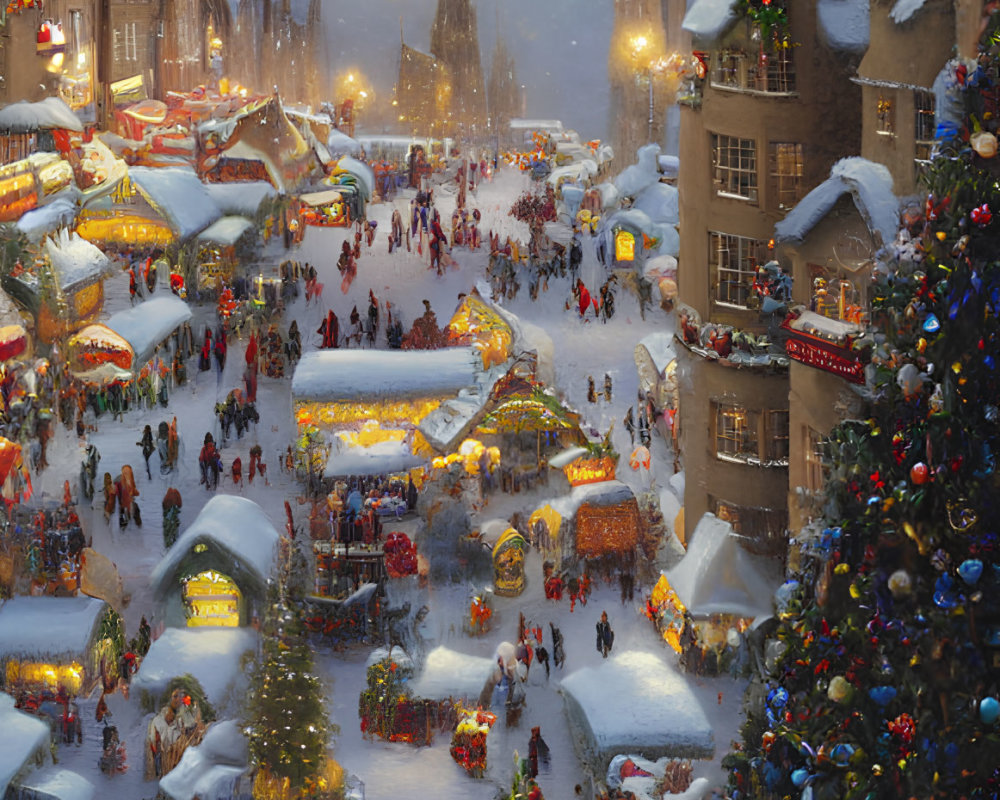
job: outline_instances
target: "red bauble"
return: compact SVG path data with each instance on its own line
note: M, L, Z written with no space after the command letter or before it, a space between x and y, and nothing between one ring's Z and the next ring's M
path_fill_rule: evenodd
M921 485L927 482L929 475L929 469L927 465L922 462L915 463L910 471L910 477L912 482L917 485Z

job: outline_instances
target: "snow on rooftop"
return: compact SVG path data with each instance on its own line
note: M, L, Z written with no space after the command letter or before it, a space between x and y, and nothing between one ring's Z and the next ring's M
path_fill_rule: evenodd
M672 333L661 331L650 333L638 343L644 346L652 359L655 367L661 375L669 364L677 356L673 347L674 337Z
M320 350L305 353L296 367L292 380L292 395L295 402L350 402L365 398L431 398L457 394L461 389L476 385L481 359L472 347L455 347L428 351L418 351L346 349Z
M151 573L149 582L155 594L162 595L168 590L170 582L177 578L175 573L182 561L197 544L210 541L244 565L256 581L263 585L274 569L275 552L280 536L262 508L251 500L233 495L218 494L209 500L192 523L180 536Z
M5 601L0 607L0 660L30 656L58 659L78 658L87 651L93 634L108 606L103 600L87 597L18 596Z
M70 293L90 283L94 283L114 271L114 266L105 254L96 246L67 229L63 229L45 240L45 249L49 262L57 277L62 292Z
M655 223L676 225L679 221L679 197L677 188L657 181L639 194L634 203L634 207L643 212Z
M241 662L244 653L255 650L257 635L252 628L223 628L201 627L197 628L168 628L152 644L132 682L132 690L147 691L158 700L172 678L189 674L198 680L209 702L217 708L224 704L231 688L242 673Z
M625 651L612 656L598 666L579 669L562 679L561 686L571 723L582 733L591 760L599 764L602 772L613 756L622 753L635 753L650 759L662 757L712 758L715 748L712 728L696 696L687 685L687 681L657 655L636 651ZM613 687L613 701L609 701L609 687Z
M654 184L658 183L659 179L658 159L660 152L659 144L647 144L637 149L637 162L626 167L622 171L613 181L621 196L635 197Z
M634 494L629 486L617 480L611 480L575 486L571 489L570 493L549 502L550 506L563 518L574 518L581 504L588 503L598 506L605 506L616 505L634 498Z
M339 130L334 128L328 136L326 145L329 152L334 155L351 155L360 152L361 148L360 142Z
M496 663L493 659L465 654L440 646L430 652L426 659L423 671L410 684L415 697L433 700L443 700L449 698L474 700L479 697L487 681L493 673Z
M31 210L22 215L16 224L17 229L26 235L30 242L38 242L46 235L52 233L60 228L70 228L74 225L78 209L76 200L80 192L73 187L66 187L57 197L47 204Z
M39 797L54 798L61 800L91 800L95 796L96 790L93 784L83 776L76 772L55 766L50 766L30 773L23 779L18 782L19 788Z
M695 39L708 40L714 41L720 38L737 19L737 10L738 0L696 0L687 11L682 23L682 29L692 34Z
M707 512L699 521L693 533L684 557L675 567L666 573L667 580L693 616L704 617L717 613L734 614L746 618L768 617L773 613L772 598L783 577L767 560L753 555L742 548L733 532L732 525Z
M225 246L233 246L245 232L254 225L250 220L242 216L223 216L196 236L199 241L215 243Z
M897 0L890 12L891 19L898 24L906 22L925 6L926 0Z
M265 181L211 183L204 185L209 195L223 214L236 215L251 217L255 216L264 200L275 197L277 193L273 186Z
M152 356L153 350L181 325L193 317L189 305L174 294L159 294L153 298L114 314L103 324L129 342L135 354L134 369L140 369Z
M193 170L179 167L153 168L147 167L130 167L128 176L146 199L166 220L179 238L184 240L203 230L221 217L222 213L204 185Z
M832 49L857 53L863 53L869 45L869 29L870 15L869 0L817 0L817 20L821 35Z
M79 118L60 97L48 97L38 102L19 101L0 108L0 132L11 134L28 133L45 129L61 129L82 132L83 127Z
M246 771L249 758L247 741L238 723L233 720L226 720L209 725L201 744L187 748L177 766L161 779L159 785L161 791L173 800L187 800L231 797L235 795L235 784Z
M14 698L7 694L0 693L0 796L5 796L10 782L36 754L48 752L50 737L49 725L37 717L22 712L14 708Z
M859 213L871 231L879 237L882 245L893 242L898 227L899 203L892 190L892 176L885 166L860 157L849 157L836 162L831 170L831 176L806 195L775 227L776 238L780 241L802 241L819 221L828 213L843 194L850 193Z
M366 447L346 445L338 436L337 443L331 450L324 472L324 478L357 475L381 475L402 472L424 464L428 461L413 454L407 441L384 441Z

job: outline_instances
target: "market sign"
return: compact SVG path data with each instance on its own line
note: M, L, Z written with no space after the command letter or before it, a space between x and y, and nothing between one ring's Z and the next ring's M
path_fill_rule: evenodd
M781 326L789 335L784 347L789 357L806 365L832 373L852 383L865 384L864 365L860 359L860 353L851 346L860 331L855 325L839 320L830 319L814 312L803 310L797 314L787 316Z
M617 460L608 456L600 458L577 459L563 468L569 483L574 486L611 480L615 480Z
M621 262L630 261L634 261L635 255L635 238L633 234L626 230L619 230L615 236L615 259Z

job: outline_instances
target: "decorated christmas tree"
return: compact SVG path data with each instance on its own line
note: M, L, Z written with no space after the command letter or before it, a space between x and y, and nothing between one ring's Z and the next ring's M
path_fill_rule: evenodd
M292 574L294 543L284 538L282 542L282 579L279 585L272 588L262 630L262 654L252 674L248 708L247 732L252 760L258 769L254 783L254 798L270 800L290 800L294 798L333 798L340 795L340 767L326 754L330 732L322 683L313 673L312 651L306 639L301 613L285 580Z
M879 262L874 275L867 418L843 422L829 437L826 523L803 553L801 573L782 588L781 621L766 660L769 683L751 688L741 748L727 757L733 798L879 799L884 798L1000 798L1000 480L995 468L1000 441L1000 245L1000 159L996 158L1000 86L1000 39L996 15L975 62L951 61L941 79L951 87L947 102L938 103L939 150L925 178L926 202L904 212L898 239Z

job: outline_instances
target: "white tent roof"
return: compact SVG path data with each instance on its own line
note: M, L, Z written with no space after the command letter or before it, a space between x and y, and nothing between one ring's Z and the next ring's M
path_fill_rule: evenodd
M265 181L210 183L204 185L209 195L223 214L239 215L253 218L265 200L276 196L277 192L271 184Z
M178 765L161 779L159 786L162 792L173 800L193 800L197 798L231 797L235 795L234 785L247 770L249 756L247 741L238 723L233 720L226 720L210 725L200 744L186 749Z
M871 231L879 236L882 245L894 242L899 222L899 202L892 190L893 184L891 174L885 166L860 157L849 157L836 162L832 168L830 177L807 194L774 228L778 241L802 241L815 226L832 208L842 195L850 194L857 210Z
M679 563L665 574L671 586L692 615L702 617L717 613L733 614L746 618L766 617L773 614L772 600L775 591L782 581L781 571L766 559L752 555L740 546L730 524L707 512L697 524L685 555Z
M196 236L199 241L215 243L227 246L233 246L245 232L252 227L253 223L244 216L223 216Z
M61 129L82 132L83 127L78 117L62 99L57 97L49 97L37 102L20 101L0 108L0 133L28 133L44 129Z
M481 360L474 349L467 346L419 352L391 350L338 349L313 351L305 354L296 367L292 381L292 395L295 402L343 402L386 397L398 399L439 397L456 394L463 388L477 384L477 365Z
M50 766L30 773L17 783L20 788L34 793L31 797L57 798L61 800L91 800L95 796L96 790L93 784L83 776L76 772L55 766Z
M91 638L108 606L103 600L87 597L18 596L5 601L0 608L0 660L25 657L78 658L87 651Z
M479 697L496 664L494 659L468 655L440 646L430 652L426 659L423 671L412 681L411 686L414 696L432 700L443 700L449 698L464 698L473 700Z
M361 146L360 142L335 128L330 131L327 141L327 148L330 153L334 155L352 155L361 151Z
M166 220L180 240L187 239L203 230L222 216L221 211L193 170L177 167L162 168L130 167L129 177L146 199Z
M174 294L159 294L153 298L112 315L104 325L125 339L132 346L135 356L133 367L138 369L151 359L154 349L181 325L193 317L189 305Z
M736 21L738 0L695 0L689 8L682 22L682 29L692 34L696 40L717 40Z
M652 359L656 368L661 375L669 364L676 356L673 346L674 336L670 333L660 331L652 333L640 340L639 344L644 346Z
M622 753L635 753L649 759L663 757L712 758L715 748L712 727L697 698L688 686L687 681L657 655L635 651L624 651L597 665L577 670L563 679L561 685L571 724L579 730L588 750L589 760L603 772L613 756ZM608 702L609 687L614 687L614 702Z
M213 706L224 704L227 695L242 672L240 663L244 654L256 648L257 634L252 628L225 628L202 627L198 628L168 628L151 645L132 681L133 690L146 691L158 698L173 678L187 674L196 678Z
M242 497L221 494L215 496L208 501L193 522L180 536L151 573L150 584L156 595L165 592L182 560L198 544L204 542L214 544L240 562L257 582L263 584L274 570L275 552L280 536L262 508L251 500Z
M335 477L353 475L379 475L402 472L426 463L426 460L412 454L410 446L404 441L397 442L391 441L382 442L366 447L345 445L340 438L332 449L324 471L324 477Z
M16 224L17 229L24 233L28 237L29 241L38 242L46 235L60 228L68 228L74 225L78 210L76 199L79 195L79 191L74 188L68 187L54 199L45 205L31 210L22 215Z
M336 190L327 190L323 191L315 192L304 194L299 196L299 201L304 204L312 207L316 207L338 202L342 199L341 193Z
M44 753L48 751L50 739L49 725L37 717L22 712L14 708L14 698L7 694L0 693L0 796L5 796L10 782L37 753Z
M114 267L106 255L97 247L69 230L63 229L45 241L46 254L59 282L60 289L65 292L70 292L85 285L98 281L114 271Z
M618 480L612 480L574 486L569 493L549 502L550 506L565 519L574 517L581 505L586 502L599 506L617 505L635 497L630 487Z

